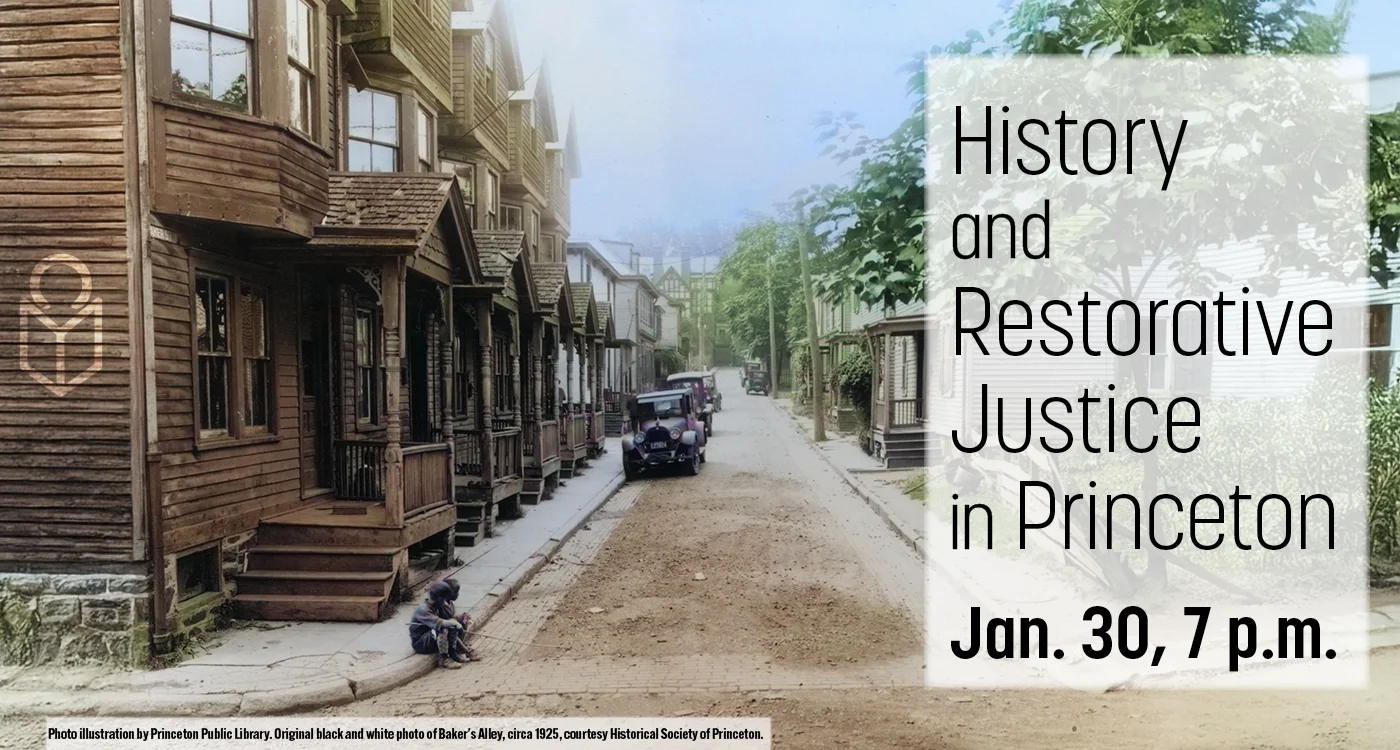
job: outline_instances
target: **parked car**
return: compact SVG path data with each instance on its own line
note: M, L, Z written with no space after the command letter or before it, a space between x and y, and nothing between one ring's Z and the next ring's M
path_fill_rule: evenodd
M742 375L743 387L748 388L748 383L753 373L762 370L763 364L756 360L748 360L744 365Z
M631 479L646 470L670 466L679 466L692 476L698 474L700 465L706 461L706 431L699 416L696 397L691 389L679 388L639 394L636 398L629 431L622 436L623 466L626 478Z
M671 388L684 388L689 389L695 394L695 403L699 409L700 419L704 424L706 436L713 435L713 414L715 410L715 401L709 385L713 376L705 372L694 371L671 374L666 381Z
M763 370L755 370L750 373L745 386L746 394L751 394L758 393L767 396L770 390L769 373Z

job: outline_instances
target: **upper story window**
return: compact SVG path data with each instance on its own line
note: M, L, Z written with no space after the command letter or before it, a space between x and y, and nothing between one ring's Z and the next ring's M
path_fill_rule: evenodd
M433 148L433 116L428 114L428 110L418 107L418 167L421 172L437 172L437 154L432 153L438 149Z
M528 221L526 228L527 238L531 251L531 257L538 259L540 215L534 210L529 208Z
M290 99L289 122L296 129L305 134L310 134L313 126L313 113L315 109L315 78L313 70L314 30L315 14L313 6L305 0L286 0L286 12L289 95Z
M250 84L253 54L253 38L249 0L171 0L171 16L170 37L172 88L176 95L212 102L224 107L246 112L251 108Z
M497 91L496 64L497 48L496 41L493 33L488 29L483 34L483 51L487 89L493 99Z
M360 92L351 88L349 95L348 109L349 119L349 132L347 150L347 170L352 171L379 172L392 172L398 170L400 141L398 124L399 100L395 94L368 89Z
M465 164L457 167L458 182L463 194L463 198L469 223L474 230L479 225L476 216L476 187L475 182L476 178L475 165L471 164Z
M499 225L499 176L494 172L487 170L487 193L485 197L486 213L486 230L496 230Z
M504 206L502 209L502 229L510 231L523 231L522 212L519 207L511 206Z

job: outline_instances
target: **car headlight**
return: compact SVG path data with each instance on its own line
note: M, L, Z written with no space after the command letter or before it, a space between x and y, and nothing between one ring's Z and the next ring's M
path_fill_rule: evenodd
M681 434L679 430L675 429L670 431L671 440L675 440L679 439Z
M639 445L643 444L645 441L645 435L638 433L633 436L633 440L634 444Z

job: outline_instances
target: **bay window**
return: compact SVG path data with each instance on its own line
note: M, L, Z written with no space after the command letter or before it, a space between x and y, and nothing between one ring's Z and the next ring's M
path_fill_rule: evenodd
M252 16L248 0L171 0L170 44L172 87L174 95L204 101L248 113L251 108L250 82L252 78L253 43Z
M399 158L399 100L395 94L369 89L359 91L351 88L348 98L349 130L347 148L347 171L378 172L392 172L398 170Z

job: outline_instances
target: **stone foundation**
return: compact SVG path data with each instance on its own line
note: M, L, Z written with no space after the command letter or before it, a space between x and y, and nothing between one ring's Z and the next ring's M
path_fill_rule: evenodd
M149 661L149 641L150 581L143 575L92 574L88 575L0 573L0 664L38 665L102 664L125 667L144 667Z

